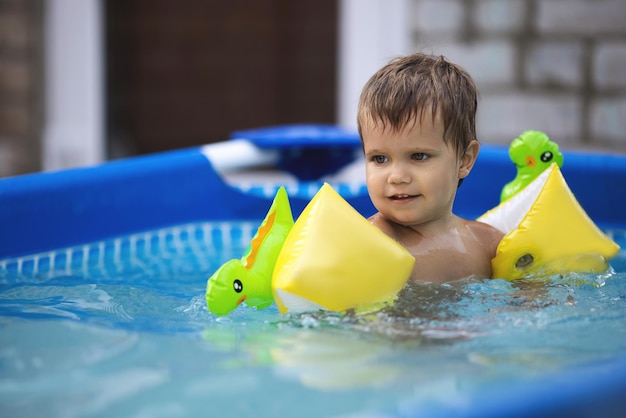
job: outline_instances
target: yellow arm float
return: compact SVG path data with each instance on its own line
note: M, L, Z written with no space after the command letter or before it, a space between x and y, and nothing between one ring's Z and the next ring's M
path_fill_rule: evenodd
M281 313L292 312L321 308L336 311L365 308L392 301L407 281L413 268L414 258L405 248L378 229L362 216L328 185L324 184L296 221L284 244L275 266L272 282L274 298Z
M518 279L538 273L546 275L563 274L578 272L600 273L608 269L608 260L618 254L619 246L604 234L589 217L573 195L556 164L553 164L522 190L490 211L481 216L478 220L492 225L506 234L498 246L496 255L492 262L493 278Z

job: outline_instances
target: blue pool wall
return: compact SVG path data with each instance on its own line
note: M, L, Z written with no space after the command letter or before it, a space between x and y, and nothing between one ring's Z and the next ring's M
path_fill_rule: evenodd
M0 179L0 258L12 257L55 249L167 226L199 221L261 220L271 204L271 196L261 196L243 192L226 184L198 147L109 162L98 166ZM574 194L592 219L602 228L625 228L626 156L565 152L563 173ZM483 145L477 162L471 174L460 187L455 205L455 213L473 219L498 204L501 187L515 177L515 168L509 160L507 147ZM347 201L366 217L375 211L367 194L364 190L358 194L343 193ZM308 201L308 197L290 196L294 216L298 216Z

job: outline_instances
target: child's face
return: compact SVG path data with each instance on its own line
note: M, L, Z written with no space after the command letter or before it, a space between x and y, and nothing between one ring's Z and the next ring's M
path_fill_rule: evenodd
M478 143L473 140L473 145L468 148L471 155L466 154L460 159L453 146L445 143L443 138L444 132L443 122L438 115L434 120L428 114L414 124L410 123L399 132L392 132L389 128L385 129L379 124L367 123L362 126L363 145L366 159L366 180L369 193L374 205L381 214L396 223L407 226L419 226L451 216L459 179L467 176L475 159L478 149Z

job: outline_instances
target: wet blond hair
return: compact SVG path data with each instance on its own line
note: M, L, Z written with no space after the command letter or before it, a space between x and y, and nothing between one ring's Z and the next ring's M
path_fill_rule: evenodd
M471 141L476 139L475 122L478 92L472 77L461 67L448 61L445 57L417 53L394 59L375 73L365 85L360 96L357 115L357 121L359 133L363 141L363 127L364 123L382 124L383 129L390 129L396 132L400 131L410 123L415 123L425 116L435 118L438 111L443 121L445 142L455 147L459 158L464 154Z

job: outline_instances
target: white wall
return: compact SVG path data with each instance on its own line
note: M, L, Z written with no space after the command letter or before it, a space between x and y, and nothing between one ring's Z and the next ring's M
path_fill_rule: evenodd
M410 0L340 0L339 21L338 70L337 120L339 125L349 128L356 128L356 110L360 93L363 86L373 73L394 57L411 53Z
M94 164L103 161L105 152L104 127L105 96L103 92L103 45L102 10L100 0L46 0L45 5L45 112L43 146L43 170L53 170Z

